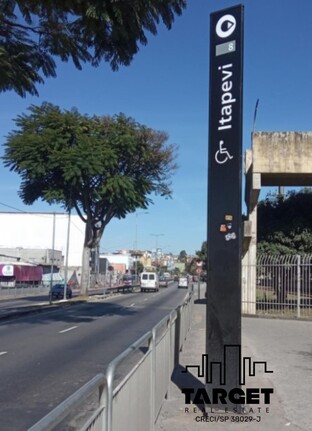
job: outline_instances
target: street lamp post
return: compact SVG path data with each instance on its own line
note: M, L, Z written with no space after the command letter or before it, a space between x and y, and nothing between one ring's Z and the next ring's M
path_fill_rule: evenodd
M151 236L154 236L156 239L156 250L157 262L158 264L158 257L157 253L158 247L158 239L160 236L164 236L165 235L161 233L155 234L156 233L151 233Z
M165 235L163 234L157 234L151 233L151 236L155 236L156 238L156 251L157 253L158 245L158 237L163 236Z

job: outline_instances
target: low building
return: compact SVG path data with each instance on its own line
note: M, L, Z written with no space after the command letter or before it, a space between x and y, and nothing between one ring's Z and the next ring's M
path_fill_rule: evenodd
M120 251L115 253L109 254L100 254L100 259L106 258L111 266L116 267L116 270L120 272L121 269L123 273L124 273L131 270L133 267L134 259L128 251Z
M0 260L3 262L13 261L14 262L29 263L42 266L44 274L51 271L51 266L60 269L64 264L64 257L61 250L42 249L35 249L29 248L17 247L15 248L0 248Z

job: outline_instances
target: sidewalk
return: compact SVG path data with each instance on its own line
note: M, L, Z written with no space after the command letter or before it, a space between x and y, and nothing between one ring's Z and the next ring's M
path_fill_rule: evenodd
M227 412L223 409L219 411L208 409L208 417L194 404L185 404L185 395L181 393L181 388L190 388L203 387L203 379L192 373L181 373L185 365L200 364L202 356L205 351L206 322L205 317L206 310L205 299L197 300L197 294L195 294L195 301L193 306L192 325L180 357L180 364L176 368L173 373L169 396L164 402L156 423L155 431L195 431L206 430L269 431L280 431L284 430L297 431L307 431L312 430L312 423L310 428L295 425L289 421L282 404L281 392L274 384L274 374L265 374L258 370L255 377L246 377L246 387L265 388L274 388L274 393L271 397L271 405L255 405L245 406L247 414L238 414ZM259 349L251 349L250 344L255 345L256 341L253 337L251 344L249 340L250 335L243 332L242 337L242 355L251 357L253 361L262 361L267 359ZM243 327L253 321L261 325L261 319L243 318ZM310 403L305 399L307 410L310 410ZM258 358L254 350L260 351ZM305 395L311 397L311 391ZM249 408L254 409L251 414ZM261 407L260 414L258 408ZM268 407L269 412L265 412Z

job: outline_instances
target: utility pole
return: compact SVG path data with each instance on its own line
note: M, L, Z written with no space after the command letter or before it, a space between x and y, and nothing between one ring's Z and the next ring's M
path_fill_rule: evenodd
M67 234L66 253L66 257L64 275L64 295L63 299L66 300L67 296L67 291L68 271L68 261L69 251L70 233L71 214L71 207L68 212L68 221Z
M136 217L135 230L135 242L134 246L135 256L135 275L137 281L137 263L138 253L137 255L138 247L138 215L144 214L148 214L148 212L147 212L141 211L143 212L137 212L135 213Z
M56 219L56 215L57 214L53 213L53 219L52 238L52 242L51 261L51 271L50 286L50 290L49 301L51 304L52 298L51 292L53 284L54 263L54 257L55 239L55 229Z

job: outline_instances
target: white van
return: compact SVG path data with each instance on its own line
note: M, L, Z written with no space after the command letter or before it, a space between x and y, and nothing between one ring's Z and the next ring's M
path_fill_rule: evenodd
M140 277L140 281L141 291L142 292L150 290L158 291L159 289L159 283L158 276L156 272L142 272Z

